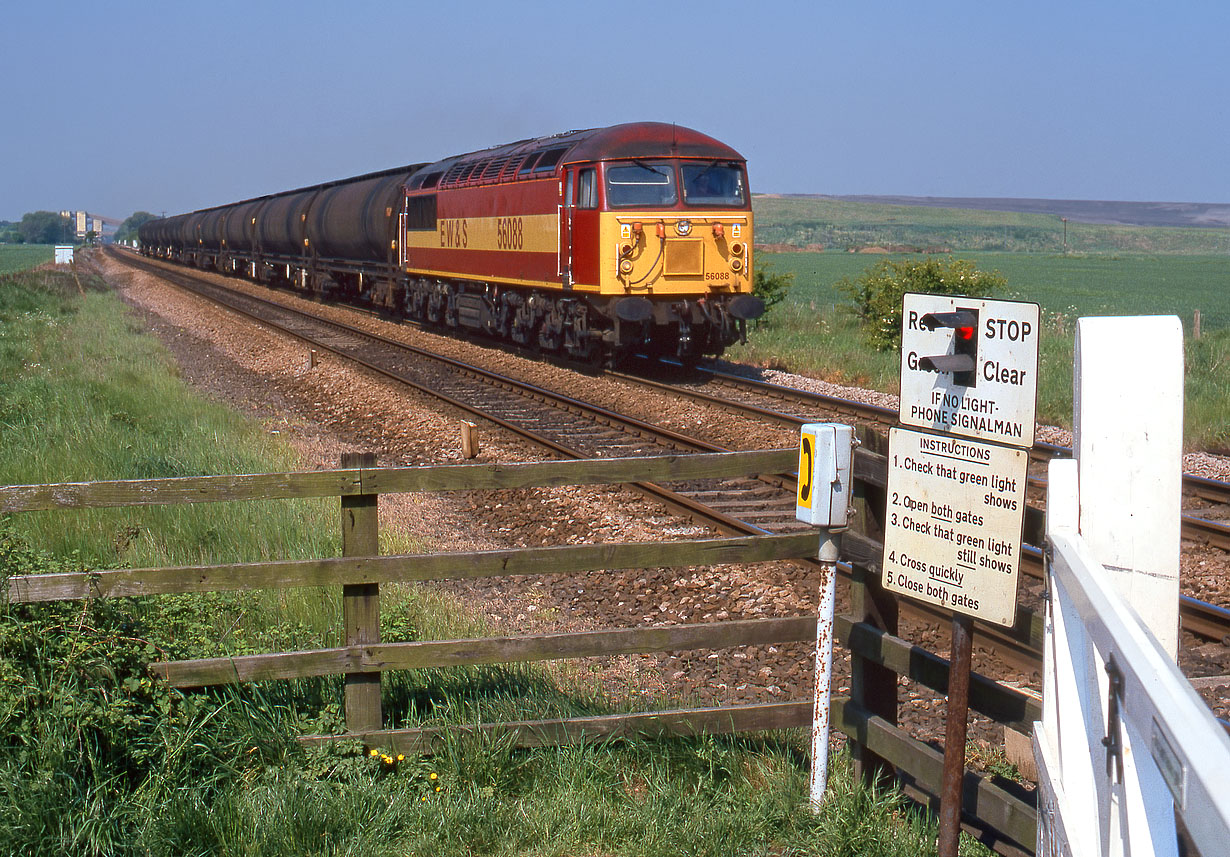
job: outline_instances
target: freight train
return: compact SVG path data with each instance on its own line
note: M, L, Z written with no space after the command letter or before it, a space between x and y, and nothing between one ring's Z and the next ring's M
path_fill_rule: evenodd
M745 339L747 322L762 315L765 304L753 294L753 222L745 159L731 147L697 131L666 123L633 123L525 140L484 150L274 194L148 222L139 229L141 253L341 300L358 300L422 323L483 334L582 361L616 360L629 353L672 356L688 363Z

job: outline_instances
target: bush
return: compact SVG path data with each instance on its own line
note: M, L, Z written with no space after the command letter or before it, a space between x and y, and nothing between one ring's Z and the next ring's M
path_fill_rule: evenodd
M898 261L883 260L855 279L843 278L837 285L838 289L851 297L865 333L873 346L882 351L900 349L903 295L908 292L973 297L986 297L1001 291L1006 287L1006 280L998 271L984 272L979 270L968 260L930 257L922 260L907 259Z
M794 273L775 273L769 263L759 263L756 268L753 275L753 285L752 294L762 299L765 307L765 313L756 321L757 326L765 321L771 308L785 299L793 283Z

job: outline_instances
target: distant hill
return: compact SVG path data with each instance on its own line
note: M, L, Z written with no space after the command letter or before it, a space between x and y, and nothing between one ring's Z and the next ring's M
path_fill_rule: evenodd
M1200 227L1223 228L1230 227L1230 203L1192 203L990 198L925 197L860 195L829 196L825 195L783 194L789 198L812 198L895 205L1044 214L1067 218L1071 221L1094 224L1171 227Z
M1226 255L1230 250L1230 204L1109 202L1012 199L754 194L752 202L756 215L756 241L766 249L863 252L954 252L977 251L1040 253L1062 252L1173 255Z

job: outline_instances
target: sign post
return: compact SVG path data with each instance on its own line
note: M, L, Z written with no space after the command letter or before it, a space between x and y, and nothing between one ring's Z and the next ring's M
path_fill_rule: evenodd
M940 857L956 857L959 837L968 713L968 694L974 618L1010 627L1015 617L1028 450L1034 442L1039 326L1038 304L907 293L903 302L900 422L910 427L891 430L883 563L885 589L953 611L947 717L938 850Z

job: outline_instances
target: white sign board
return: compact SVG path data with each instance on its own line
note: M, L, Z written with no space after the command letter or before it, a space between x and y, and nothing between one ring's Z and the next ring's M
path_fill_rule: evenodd
M899 420L903 424L1023 447L1033 446L1040 324L1038 304L934 295L908 294L904 296ZM959 361L960 355L969 355L969 368L935 368L932 358L942 365Z
M898 428L890 431L887 511L885 525L883 580L886 589L1000 625L1014 624L1028 457L1026 450Z

